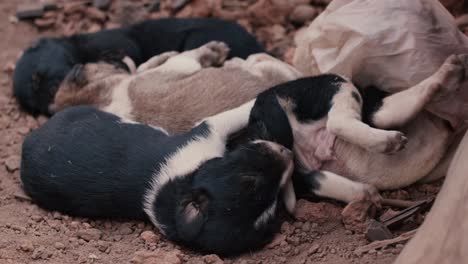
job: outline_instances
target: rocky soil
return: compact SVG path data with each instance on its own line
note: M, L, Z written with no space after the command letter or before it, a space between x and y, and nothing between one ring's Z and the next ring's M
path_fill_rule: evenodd
M343 205L332 201L300 200L295 216L287 217L274 241L262 250L233 258L221 258L215 255L201 255L168 242L150 223L73 218L56 212L47 212L37 207L22 193L19 178L19 167L22 141L25 135L45 122L47 118L42 116L34 118L20 111L12 95L12 83L11 78L15 62L23 49L39 36L68 35L78 32L94 32L104 28L111 28L151 18L172 16L179 17L202 17L213 16L237 21L257 36L272 54L289 62L294 51L293 38L296 31L310 23L326 6L328 0L242 0L173 0L154 1L150 0L118 1L95 0L91 1L53 1L60 9L36 10L35 18L19 21L15 15L19 6L26 1L0 1L0 58L2 62L0 77L0 263L156 263L163 264L192 263L209 264L232 263L246 264L275 263L373 263L380 264L391 263L403 247L402 243L361 253L360 248L369 243L363 234L345 229L341 217ZM440 183L419 186L384 194L388 197L418 200L435 196L440 187ZM397 234L416 228L424 219L424 213L417 213L391 231ZM466 5L460 1L443 1L455 15L464 15ZM390 215L396 213L385 207L379 214Z

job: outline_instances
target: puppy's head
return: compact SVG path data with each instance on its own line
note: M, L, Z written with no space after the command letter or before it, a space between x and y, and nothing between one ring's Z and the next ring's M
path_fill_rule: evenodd
M163 187L157 197L153 207L158 225L166 235L170 238L202 251L225 255L236 254L258 248L269 242L278 226L277 209L281 206L280 191L290 183L290 179L293 169L292 151L272 142L257 140L241 146L219 158L213 159L205 163L192 176L178 182L173 181ZM167 215L163 207L169 205L170 193L180 193L178 201L173 204L172 216Z
M97 63L78 64L74 65L60 86L55 96L53 103L50 104L49 108L49 112L53 114L67 107L77 105L93 105L98 107L110 100L110 92L114 85L128 74L127 69L118 64L103 62L95 62Z
M26 50L16 64L13 80L13 84L14 94L23 109L33 114L48 114L48 106L52 101L57 90L60 84L67 74L72 68L75 62L74 49L68 42L57 39L47 39L45 38L40 40L31 47Z

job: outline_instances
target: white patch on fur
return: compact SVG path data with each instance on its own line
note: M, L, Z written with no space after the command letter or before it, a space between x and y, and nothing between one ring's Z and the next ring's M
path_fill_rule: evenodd
M117 85L112 91L111 99L111 103L107 106L101 110L112 113L126 120L133 120L131 113L132 113L133 109L131 100L129 96L128 91L129 85L133 78L128 78Z
M302 74L296 69L290 65L275 58L265 53L257 53L249 56L245 62L245 66L246 70L255 75L259 77L268 77L269 74L278 74L283 75L286 79L290 80L294 80L302 77Z
M272 204L263 212L262 213L255 221L254 224L255 229L259 229L262 225L266 224L275 214L277 205L277 200L274 200Z
M205 119L197 123L198 124L204 121L208 122L214 129L218 133L226 137L235 132L245 127L248 123L249 118L251 110L255 103L256 99L254 99L238 107L224 112Z
M372 152L383 153L389 153L401 150L402 146L406 143L406 139L400 131L390 131L373 128L361 121L361 102L357 102L352 96L352 92L359 93L356 87L351 83L346 83L342 83L337 93L333 96L331 109L328 113L327 130L344 140L351 143L362 147Z
M179 177L183 177L188 174L196 170L203 163L210 159L222 156L225 150L225 142L215 133L210 133L208 137L197 137L179 148L172 156L168 157L158 172L154 173L150 184L150 188L146 191L144 198L144 210L154 225L155 225L162 233L165 227L158 223L153 211L153 206L156 198L161 188L171 180Z
M131 74L135 73L136 71L136 66L134 62L130 57L126 56L125 56L122 61L124 62L129 69Z
M164 226L158 223L153 211L153 206L156 198L161 188L171 180L178 177L182 177L198 169L201 164L212 158L220 157L224 154L226 141L229 135L241 129L247 125L250 112L255 100L253 100L239 107L216 115L205 119L209 127L209 134L206 136L198 136L188 142L184 145L179 147L177 151L170 156L166 160L162 165L159 171L154 173L150 185L144 196L144 203L143 208L154 225L163 233Z
M324 176L317 177L316 179L318 183L318 189L313 190L314 193L321 196L338 200L346 202L349 202L353 200L357 197L363 196L367 185L361 183L355 182L331 172L325 171L319 171Z
M139 122L124 118L120 118L117 122L123 124L141 124ZM167 135L169 135L169 134L166 130L161 127L145 124L148 126L163 133Z
M165 63L158 67L158 71L165 72L174 72L188 74L194 73L202 69L202 67L200 63L194 58L190 56L185 56L183 52L180 54L175 56L168 59Z

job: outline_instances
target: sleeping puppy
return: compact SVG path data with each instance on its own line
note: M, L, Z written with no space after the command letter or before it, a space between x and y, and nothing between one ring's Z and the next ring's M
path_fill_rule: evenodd
M92 105L100 109L117 115L122 118L156 126L162 127L170 133L178 133L185 132L201 119L240 105L254 98L261 92L274 85L297 78L301 75L291 66L263 53L251 55L246 59L234 58L225 62L229 49L223 42L210 42L199 48L181 53L173 52L164 53L154 57L139 66L135 73L131 74L120 67L104 62L77 65L70 73L60 87L50 108L51 113L56 112L73 105ZM130 60L125 60L130 69L134 68Z
M129 57L138 65L146 61L153 56L169 51L182 51L194 49L212 40L222 41L228 44L232 50L227 56L244 58L253 53L263 52L262 48L251 34L236 23L210 18L185 19L167 18L163 19L146 21L129 27L102 31L90 34L78 34L70 37L48 38L41 38L31 47L27 49L17 63L13 78L13 84L14 94L22 108L32 114L49 114L48 109L60 84L73 67L74 65L103 60L118 62L125 56Z
M366 198L378 205L381 198L374 186L380 190L393 189L407 186L426 177L433 178L443 176L452 154L449 146L458 141L446 122L422 110L427 103L439 99L460 88L467 75L468 55L453 55L447 59L437 72L419 84L404 91L386 96L377 90L367 89L363 90L361 95L356 87L340 76L331 74L299 79L276 86L260 94L251 113L248 128L249 138L273 141L294 150L296 162L296 171L294 176L296 192L312 192L319 195L347 202L357 199ZM370 126L360 120L363 113ZM403 132L381 129L399 128Z
M225 153L225 142L229 135L246 126L254 100L242 106L207 118L188 132L173 136L168 135L159 128L126 121L114 115L87 106L71 107L55 115L44 125L27 136L22 147L21 178L25 192L41 207L80 217L148 219L168 238L198 250L226 255L236 254L262 246L269 241L277 228L277 211L280 204L278 197L281 189L285 191L284 199L289 210L294 208L295 198L290 177L293 170L292 152L276 143L260 140L253 141Z

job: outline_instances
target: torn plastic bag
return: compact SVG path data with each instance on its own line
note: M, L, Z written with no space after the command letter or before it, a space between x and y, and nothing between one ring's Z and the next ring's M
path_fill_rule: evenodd
M333 0L320 16L315 19L309 27L296 34L296 43L297 47L293 61L294 66L307 75L313 75L329 72L340 74L352 79L354 83L362 87L374 85L385 91L392 93L403 90L415 85L435 72L449 55L454 54L468 53L468 39L463 33L459 31L451 14L436 0ZM468 118L468 85L461 91L454 93L440 101L430 103L426 109L438 116L451 122L453 127L459 129L467 128L465 123Z

